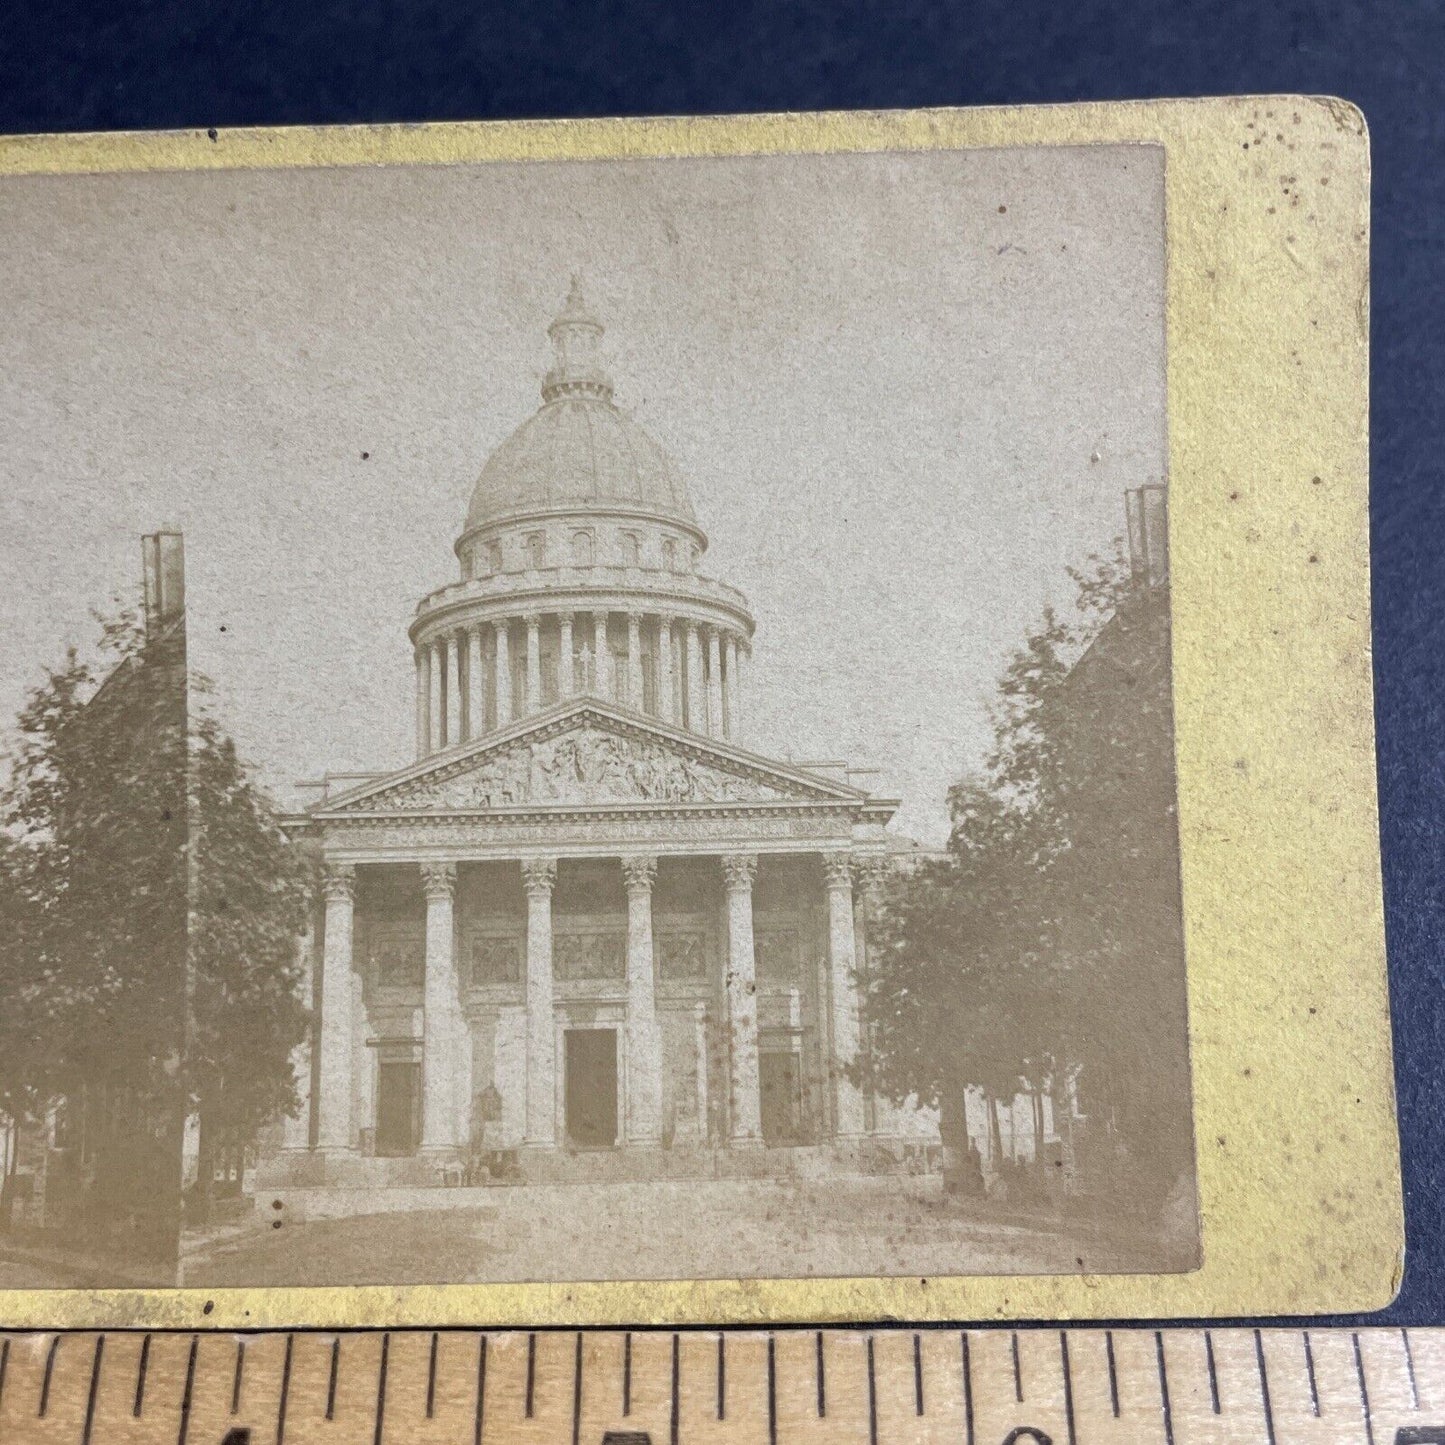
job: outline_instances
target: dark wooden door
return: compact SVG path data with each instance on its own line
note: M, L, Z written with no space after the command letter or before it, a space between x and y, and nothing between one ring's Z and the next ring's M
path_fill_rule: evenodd
M414 1062L384 1062L379 1063L375 1153L382 1156L405 1156L416 1153L419 1109L419 1082L420 1066Z
M618 1128L617 1031L609 1029L568 1030L566 1034L566 1076L565 1091L567 1136L573 1144L584 1147L612 1146L616 1143Z
M761 1101L761 1121L764 1141L769 1144L791 1144L799 1141L801 1108L799 1061L796 1055L789 1053L762 1053L759 1059L759 1070Z

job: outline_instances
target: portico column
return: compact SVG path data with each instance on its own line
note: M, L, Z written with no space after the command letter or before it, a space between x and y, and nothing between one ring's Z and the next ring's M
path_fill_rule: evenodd
M721 858L727 894L728 954L726 982L729 1028L729 1140L731 1147L756 1147L762 1144L760 1106L757 1016L752 891L757 864L756 855L728 855Z
M449 632L446 638L447 700L446 744L449 748L457 746L461 740L462 698L459 640L457 632Z
M342 1150L351 1148L351 1102L352 960L355 869L351 864L328 867L323 879L325 917L321 1003L317 1148Z
M734 742L739 738L737 690L737 666L738 650L736 635L730 631L724 636L723 649L724 670L723 675L723 713L724 719L723 734Z
M497 722L498 728L505 728L512 719L511 684L511 669L509 649L510 621L504 620L495 623L495 689Z
M610 648L608 642L608 614L605 610L593 613L594 635L594 666L596 694L605 700L612 700L612 672Z
M854 928L856 968L865 996L871 971L869 932L870 921L878 916L887 863L881 858L857 858L854 863L855 880L854 897ZM871 1135L878 1131L877 1096L869 1089L864 1093L863 1104L865 1131ZM866 1022L860 1022L859 1047L865 1057L871 1054L873 1041L872 1031Z
M865 1131L862 1094L845 1072L858 1056L859 1016L855 975L856 959L852 887L852 864L847 852L824 854L829 934L829 972L833 1055L829 1066L834 1081L835 1135L843 1140L861 1137Z
M457 867L451 863L426 863L421 870L426 901L423 1045L423 1100L422 1145L423 1150L451 1150L462 1142L458 1132L457 1083L460 1064L457 1047L464 1030L455 965L453 903Z
M526 968L527 1056L526 1143L533 1146L552 1146L555 1142L556 1090L556 1044L553 996L552 917L552 896L557 866L553 857L524 860L522 868L527 898L527 949Z
M627 680L627 705L638 712L643 710L644 692L640 632L641 615L634 610L627 613L628 635Z
M429 713L430 657L429 648L417 647L415 654L416 678L416 748L419 761L427 756L429 749Z
M473 627L468 630L468 672L469 694L467 726L468 741L479 739L486 730L485 680L482 645L482 635L480 627Z
M445 722L443 681L445 668L445 642L439 639L428 645L429 655L429 718L430 750L433 754L443 749L445 736Z
M539 710L541 699L540 632L540 617L534 614L526 617L526 693L524 713L529 716Z
M312 1029L308 1029L306 1036L291 1053L291 1064L298 1100L297 1113L286 1117L283 1123L283 1148L290 1150L309 1148L312 1107ZM313 977L314 918L308 914L307 930L298 941L298 996L308 1011L314 1007Z
M689 619L685 624L686 710L686 725L689 730L699 733L706 733L706 705L704 697L701 654L698 633L698 624Z
M656 1010L652 907L652 889L658 863L653 856L623 858L622 865L628 901L627 966L628 994L627 1019L627 1142L648 1146L660 1142L662 1110L662 1063L661 1036Z
M573 617L571 612L564 612L559 615L559 648L557 660L557 690L560 700L573 696L576 690L574 674L573 631Z
M666 722L674 722L673 675L673 617L664 613L659 619L656 706L657 717Z

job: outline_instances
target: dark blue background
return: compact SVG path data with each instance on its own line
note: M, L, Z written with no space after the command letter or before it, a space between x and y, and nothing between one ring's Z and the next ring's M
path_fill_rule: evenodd
M1372 507L1379 774L1409 1242L1405 1287L1389 1317L1403 1324L1445 1321L1445 1080L1445 1005L1441 991L1442 653L1442 361L1445 357L1442 244L1445 227L1445 8L1439 3L1288 3L1284 0L1169 5L1056 0L947 4L915 0L803 0L696 7L655 3L566 5L553 0L418 0L389 4L334 0L192 0L145 4L0 0L0 132L1046 102L1252 92L1330 92L1360 104L1370 123L1374 153Z

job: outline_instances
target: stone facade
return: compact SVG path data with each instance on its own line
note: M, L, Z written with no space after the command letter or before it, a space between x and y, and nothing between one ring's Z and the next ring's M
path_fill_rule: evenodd
M745 748L746 674L755 626L742 594L699 573L707 542L680 481L659 447L617 409L594 348L601 331L575 290L550 332L558 353L537 414L487 462L457 547L462 579L423 598L409 631L416 656L417 761L398 771L329 786L289 827L320 854L322 882L313 935L304 942L318 1016L310 1049L295 1061L306 1104L264 1166L275 1181L427 1182L503 1167L546 1177L587 1151L611 1151L628 1171L761 1166L776 1149L811 1150L821 1159L854 1159L889 1114L861 1095L846 1070L863 1045L858 1002L871 888L895 847L885 829L896 805L857 786L846 767L775 762Z

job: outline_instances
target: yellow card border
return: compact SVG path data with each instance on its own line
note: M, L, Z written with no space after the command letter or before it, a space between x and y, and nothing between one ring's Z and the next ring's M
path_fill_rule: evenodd
M1126 143L1166 147L1168 403L1177 745L1203 1264L1191 1274L477 1285L300 1289L30 1291L0 1292L0 1325L181 1327L920 1320L1139 1318L1365 1310L1387 1304L1401 1279L1403 1232L1378 852L1370 654L1367 515L1368 141L1361 113L1338 99L1268 97L1025 108L17 137L0 139L0 176L261 167L413 165Z

